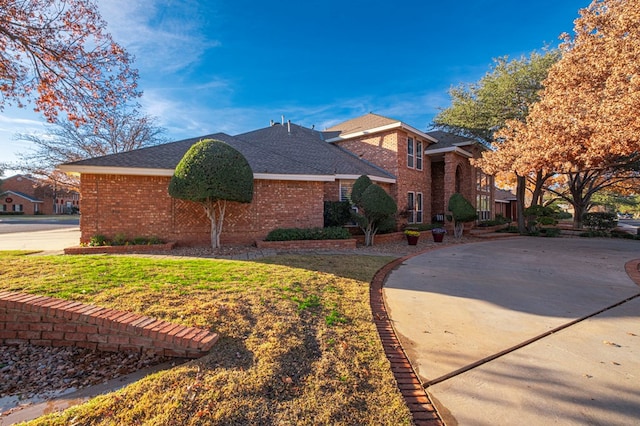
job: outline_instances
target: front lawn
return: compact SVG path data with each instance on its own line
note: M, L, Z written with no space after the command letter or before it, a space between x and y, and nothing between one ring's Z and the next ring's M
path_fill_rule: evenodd
M110 425L133 424L187 425L194 424L245 425L249 424L280 425L354 424L389 425L411 424L411 416L396 386L371 317L368 284L376 270L392 259L388 257L364 256L280 256L249 262L202 259L165 259L122 256L29 256L19 253L0 252L0 290L11 290L75 300L96 305L130 311L185 325L212 329L222 336L209 355L148 377L117 392L96 398L83 405L69 409L60 415L50 415L30 422L35 425L100 424Z

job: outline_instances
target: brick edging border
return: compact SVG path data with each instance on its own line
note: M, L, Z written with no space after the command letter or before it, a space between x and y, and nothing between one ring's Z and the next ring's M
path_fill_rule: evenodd
M437 249L440 247L432 247L417 253L397 259L385 265L376 272L370 284L370 303L374 321L386 355L400 391L412 415L415 426L444 426L444 422L431 401L401 345L390 320L388 316L382 289L387 278L390 273L408 259Z
M635 259L629 261L625 263L625 272L627 273L631 280L635 282L640 287L640 259Z
M42 346L74 346L110 352L124 351L155 354L169 357L198 358L206 354L218 340L218 334L203 329L179 325L149 317L118 310L49 297L23 293L4 291L0 293L0 344L11 345L26 343Z

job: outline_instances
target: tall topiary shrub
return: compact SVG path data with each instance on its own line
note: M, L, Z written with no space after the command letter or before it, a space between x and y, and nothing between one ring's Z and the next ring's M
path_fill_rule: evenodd
M229 145L219 140L203 140L193 145L179 162L171 179L168 190L172 197L196 202L202 205L211 222L211 244L214 249L220 247L220 235L222 231L227 202L251 203L253 195L253 173L250 166L244 156L238 151Z
M455 238L461 238L464 230L464 223L475 220L477 217L477 213L475 207L459 193L454 193L450 198L448 204L448 210L451 214L449 215L451 220L454 222L454 234Z
M354 219L365 234L365 245L370 246L374 244L374 237L381 225L395 214L397 210L397 206L394 200L383 188L376 184L372 183L368 177L364 175L357 179L353 186L351 198L358 209L358 213L354 213Z

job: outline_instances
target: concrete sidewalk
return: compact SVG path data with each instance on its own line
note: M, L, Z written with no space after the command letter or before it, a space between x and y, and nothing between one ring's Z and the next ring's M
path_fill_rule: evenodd
M447 425L541 424L548 423L568 425L588 424L621 425L637 424L640 414L640 289L625 272L625 263L640 256L640 242L611 239L575 239L516 238L504 240L452 246L413 257L389 275L384 291L389 314L406 352Z

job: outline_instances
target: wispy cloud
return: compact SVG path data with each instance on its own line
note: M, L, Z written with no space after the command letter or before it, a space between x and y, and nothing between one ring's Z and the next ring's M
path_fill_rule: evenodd
M128 51L136 56L138 67L168 73L180 71L199 61L207 50L219 46L219 41L206 39L201 29L204 24L198 17L198 2L162 0L110 0L99 3L100 12L108 24L108 28L114 39L125 47Z

